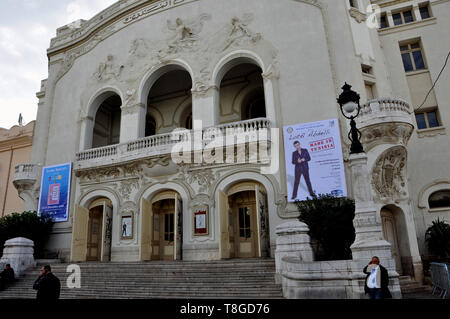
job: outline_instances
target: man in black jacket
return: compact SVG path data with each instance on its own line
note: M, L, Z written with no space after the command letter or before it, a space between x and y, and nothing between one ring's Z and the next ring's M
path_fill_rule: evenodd
M308 188L308 191L311 197L314 197L314 192L311 184L309 172L309 166L308 162L312 160L307 149L302 149L299 141L295 141L294 146L296 147L296 151L293 152L292 159L292 164L295 165L295 179L292 200L295 200L297 197L298 189L300 182L301 176L303 175Z
M388 287L389 283L389 277L387 269L380 265L380 261L378 257L374 256L370 262L362 271L367 275L365 282L365 293L368 294L370 299L385 299L392 298L391 294Z
M32 289L37 290L37 299L42 300L54 300L59 299L60 293L60 282L58 278L52 273L50 265L45 265L47 266L42 267L39 278L35 282Z
M13 268L11 268L10 264L6 264L4 269L0 274L0 290L3 290L6 284L9 284L14 282L15 280L15 276Z

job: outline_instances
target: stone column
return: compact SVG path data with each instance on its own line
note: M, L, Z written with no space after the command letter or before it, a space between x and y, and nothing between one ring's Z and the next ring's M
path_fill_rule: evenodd
M194 130L216 126L219 122L220 118L220 99L219 88L215 86L208 87L199 87L192 90L192 108L193 116ZM201 120L201 127L198 126Z
M31 240L24 238L15 238L9 240L5 242L5 246L3 251L3 255L0 261L0 264L10 264L14 270L16 278L29 268L37 266L33 256L34 252L34 244Z
M355 285L355 289L354 296L359 297L363 297L364 277L362 271L373 256L379 257L382 265L388 270L391 281L390 289L395 299L399 298L401 294L398 279L398 274L395 269L395 262L392 257L391 248L391 244L384 239L382 229L381 218L378 218L376 208L374 203L371 182L367 162L367 156L364 152L360 154L351 154L349 160L349 165L351 169L351 173L353 190L353 195L355 202L355 215L354 224L356 235L355 242L351 247L354 264L354 272L360 275L360 279L359 285Z
M120 143L124 143L136 140L142 137L145 137L145 127L146 107L143 103L138 103L138 104L123 106L122 109L121 119L120 136Z
M277 235L275 257L276 263L276 278L277 282L281 282L281 276L283 271L282 262L282 258L287 257L294 257L298 258L303 262L314 262L314 256L311 244L310 236L308 235L309 229L307 225L297 220L284 223L276 227L276 233Z

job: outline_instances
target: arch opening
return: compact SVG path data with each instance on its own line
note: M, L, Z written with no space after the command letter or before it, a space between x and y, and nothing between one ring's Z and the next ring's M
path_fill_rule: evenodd
M119 144L120 140L121 112L122 101L119 95L113 93L112 95L104 99L96 112L95 116L92 139L92 148L104 147L111 145Z
M270 249L268 219L268 207L267 194L264 186L256 182L249 181L237 182L227 188L225 191L219 190L219 208L221 237L220 250L221 259L238 258L262 258L270 256Z
M266 109L266 104L264 88L264 84L262 76L262 70L259 66L252 62L251 63L246 59L244 60L239 59L232 61L223 68L228 71L222 73L220 81L220 117L219 122L222 124L239 121L249 120L259 118L266 118L267 114Z
M192 113L192 96L191 92L192 86L192 81L190 73L180 67L170 67L155 75L155 79L150 79L151 84L147 98L147 108L145 128L145 135L150 136L172 132L175 128L182 127L192 129L192 120L188 122L188 115ZM183 108L179 119L174 116L179 108Z
M141 209L142 209L141 232L141 261L158 260L182 260L183 230L183 204L180 196L177 192L171 191L164 191L156 194L149 200L142 198Z

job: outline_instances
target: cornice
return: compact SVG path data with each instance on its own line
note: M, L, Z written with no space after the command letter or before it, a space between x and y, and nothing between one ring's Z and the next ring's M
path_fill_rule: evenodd
M199 0L119 0L119 1L97 14L91 20L80 22L77 28L74 23L74 30L63 33L51 40L51 45L47 52L48 58L72 49L81 45L93 39L101 33L113 33L145 17L182 5ZM123 25L114 30L108 30L111 26L123 18ZM66 28L71 29L69 25L57 29L60 30ZM135 19L129 19L136 14L140 15ZM138 14L145 11L145 14Z
M119 0L87 21L82 21L64 26L58 29L57 36L51 40L51 44L47 52L49 58L76 48L99 37L103 38L105 34L110 35L133 23L141 20L155 14L186 4L201 0ZM318 0L290 0L310 4L323 9L322 3ZM123 20L121 25L117 27L113 26L118 20ZM73 27L73 31L69 30Z

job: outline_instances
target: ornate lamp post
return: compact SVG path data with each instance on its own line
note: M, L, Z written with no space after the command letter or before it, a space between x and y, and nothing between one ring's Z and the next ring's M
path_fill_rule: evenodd
M351 89L353 87L346 83L343 87L342 86L343 91L337 100L340 106L342 114L346 118L350 120L351 129L348 136L352 142L351 147L350 154L355 154L364 153L363 147L360 141L361 136L361 132L357 129L355 119L359 116L361 108L359 101L361 96ZM352 114L357 110L357 115Z

